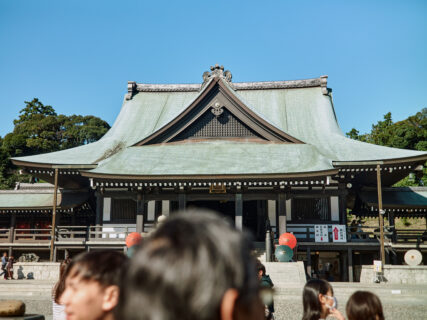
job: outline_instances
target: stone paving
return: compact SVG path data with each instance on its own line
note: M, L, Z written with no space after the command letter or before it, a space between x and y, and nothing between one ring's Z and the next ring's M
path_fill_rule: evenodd
M376 293L382 301L385 314L387 320L427 320L427 285L397 285L375 284L345 283L332 283L338 302L338 309L344 313L345 309L345 305L350 295L357 290L367 290ZM44 314L47 320L51 320L51 300L50 293L53 282L49 281L23 280L7 281L0 280L0 299L19 299L25 301L27 308L27 313L33 313ZM275 302L276 312L276 319L293 320L300 320L302 316L302 286L296 284L287 286L287 288L276 288Z
M345 306L349 297L354 291L361 290L371 291L378 295L382 302L386 320L427 320L427 285L386 285L382 284L376 285L369 285L357 283L331 283L334 288L334 293L338 300L338 308L345 316ZM299 320L302 318L302 288L297 288L294 286L288 289L280 288L277 292L275 297L276 319Z

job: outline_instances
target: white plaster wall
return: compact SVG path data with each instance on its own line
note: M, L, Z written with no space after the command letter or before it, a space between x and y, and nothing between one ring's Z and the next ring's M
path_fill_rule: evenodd
M288 200L286 200L286 217L287 221L291 221L292 219L291 201L290 199Z
M147 206L147 220L150 221L154 221L155 217L155 201L148 201Z
M268 208L268 216L270 221L270 225L272 226L276 226L276 201L274 200L268 200L267 204Z
M170 204L169 200L163 200L162 203L162 214L166 216L169 216L170 214Z
M107 197L103 199L103 221L110 221L111 219L111 198Z
M330 198L331 210L331 220L334 221L339 221L339 204L338 197L332 197Z

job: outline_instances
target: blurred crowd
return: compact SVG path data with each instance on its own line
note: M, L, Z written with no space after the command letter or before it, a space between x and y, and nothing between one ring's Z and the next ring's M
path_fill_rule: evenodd
M252 256L252 241L245 233L237 230L213 212L196 211L174 214L162 222L154 232L129 250L129 257L120 252L110 251L94 251L78 255L61 263L59 280L53 290L53 319L85 320L170 320L174 319L187 320L245 320L274 319L274 286L263 265ZM303 320L316 320L331 317L339 320L347 318L337 309L337 303L332 286L327 281L315 279L308 281L304 287L302 296ZM348 320L384 320L381 301L374 293L357 291L349 299L346 306L346 315Z

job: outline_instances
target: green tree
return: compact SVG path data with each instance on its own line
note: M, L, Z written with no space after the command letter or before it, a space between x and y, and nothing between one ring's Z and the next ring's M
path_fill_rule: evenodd
M12 165L10 159L11 157L31 155L61 150L93 142L98 140L107 132L110 127L107 122L97 117L91 115L87 116L75 115L68 116L64 115L57 115L53 107L44 104L36 98L31 101L25 101L26 106L21 110L18 119L14 120L14 128L13 132L9 133L2 139L0 137L0 188L9 187L13 187L15 182L27 178L18 176L16 172L16 168Z
M347 137L357 140L370 143L397 148L408 149L423 151L427 151L427 108L423 108L422 110L402 121L396 122L394 123L390 112L384 115L384 119L373 125L370 133L363 134L359 134L359 131L354 128L347 133L346 132ZM427 183L427 173L424 169L424 175L413 180L408 177L396 184L396 186L405 186L422 184Z
M59 125L56 112L54 110L51 106L45 106L36 98L29 102L25 101L26 107L20 111L20 115L18 119L14 120L14 130L5 136L3 144L5 148L11 156L20 156L54 151L59 149L60 143L57 134L59 130Z

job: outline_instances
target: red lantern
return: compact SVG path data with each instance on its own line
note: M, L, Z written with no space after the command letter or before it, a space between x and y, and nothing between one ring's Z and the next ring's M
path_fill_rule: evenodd
M142 236L139 234L141 233L133 232L126 237L125 243L126 241L126 246L129 248L140 243L142 240Z
M292 249L296 246L297 242L296 237L291 233L283 233L279 238L279 245L284 245L288 246Z

